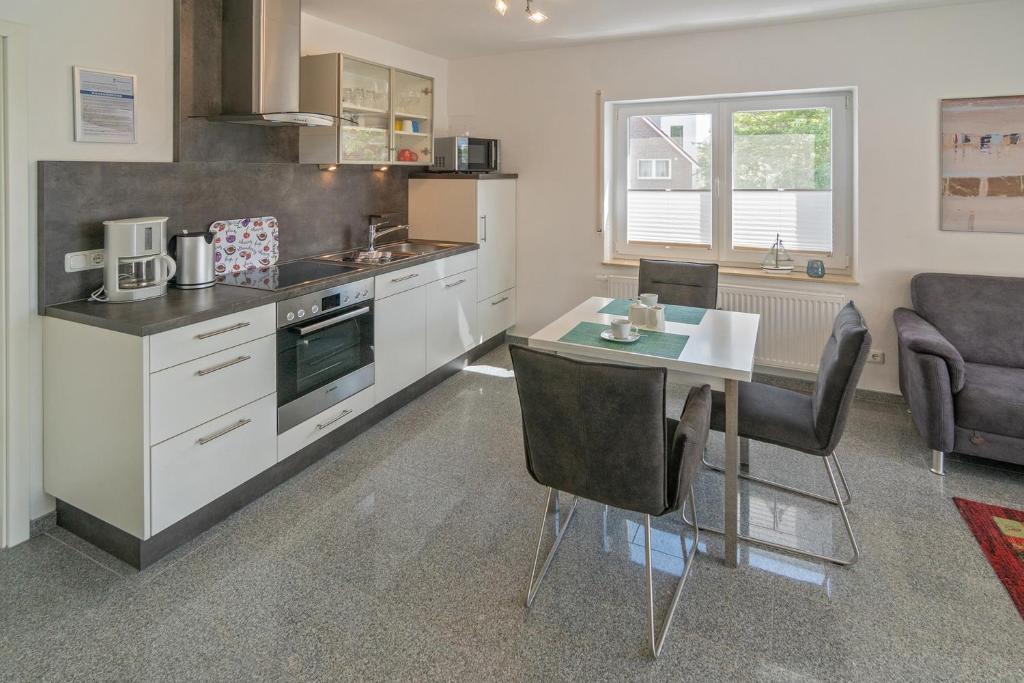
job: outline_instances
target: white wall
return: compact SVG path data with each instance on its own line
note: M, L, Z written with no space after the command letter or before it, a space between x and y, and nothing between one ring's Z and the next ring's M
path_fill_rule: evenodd
M857 276L861 285L844 288L866 315L876 346L887 353L886 365L868 365L861 387L897 393L896 340L891 318L894 307L909 304L909 278L920 271L945 271L1024 276L1024 235L968 234L939 232L939 100L943 98L1024 93L1023 2L1005 1L738 30L689 34L453 61L450 66L449 126L454 130L502 138L505 169L519 171L519 334L530 334L579 301L600 291L597 274L616 270L602 265L602 236L596 232L596 90L610 99L670 97L810 88L856 86L859 94L859 223ZM829 289L825 284L787 283L786 287ZM722 279L750 285L755 279Z
M9 277L27 279L31 293L28 301L13 302L22 310L12 310L12 315L23 315L31 318L31 372L24 398L29 405L26 442L30 444L28 453L9 453L10 458L27 458L30 462L30 515L34 518L53 510L53 500L42 491L41 396L41 349L39 320L35 317L36 279L35 252L36 160L74 160L172 161L173 3L159 0L4 0L0 5L0 20L29 26L28 149L30 164L30 213L28 224L11 224L10 229L29 233L30 253L26 263L14 263ZM76 65L136 74L137 78L137 144L127 145L73 142L72 66Z
M335 24L307 14L302 14L302 54L306 55L341 52L363 59L429 76L435 78L435 135L442 136L447 134L448 79L449 63L447 59L426 53L368 34Z

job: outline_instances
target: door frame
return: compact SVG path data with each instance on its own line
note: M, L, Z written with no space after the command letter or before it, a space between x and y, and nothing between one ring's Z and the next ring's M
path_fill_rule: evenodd
M0 548L15 545L29 538L30 518L30 481L32 432L30 403L36 394L32 386L31 350L33 329L37 324L32 284L34 269L31 262L34 233L31 226L28 142L28 26L0 20L0 49L3 53L0 62L0 104L3 108L0 118L0 229L0 319L0 461Z

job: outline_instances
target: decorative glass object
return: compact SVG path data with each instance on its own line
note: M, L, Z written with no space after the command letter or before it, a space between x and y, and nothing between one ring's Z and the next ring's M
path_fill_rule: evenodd
M823 261L819 259L812 259L807 262L806 271L808 276L814 278L823 278L825 274L825 266Z
M778 232L775 241L762 261L761 269L770 272L792 272L794 265L794 261L785 248Z

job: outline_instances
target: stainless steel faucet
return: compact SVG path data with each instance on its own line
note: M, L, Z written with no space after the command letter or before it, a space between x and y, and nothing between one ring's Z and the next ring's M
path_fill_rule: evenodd
M390 219L382 215L371 215L369 218L369 238L368 251L372 252L376 251L376 239L381 236L400 230L408 230L411 226L407 224L390 226Z

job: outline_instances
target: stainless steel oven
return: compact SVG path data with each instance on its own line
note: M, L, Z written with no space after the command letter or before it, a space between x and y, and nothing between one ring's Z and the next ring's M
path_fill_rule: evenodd
M277 377L278 433L282 433L366 388L374 384L373 278L315 292L278 303L277 308Z

